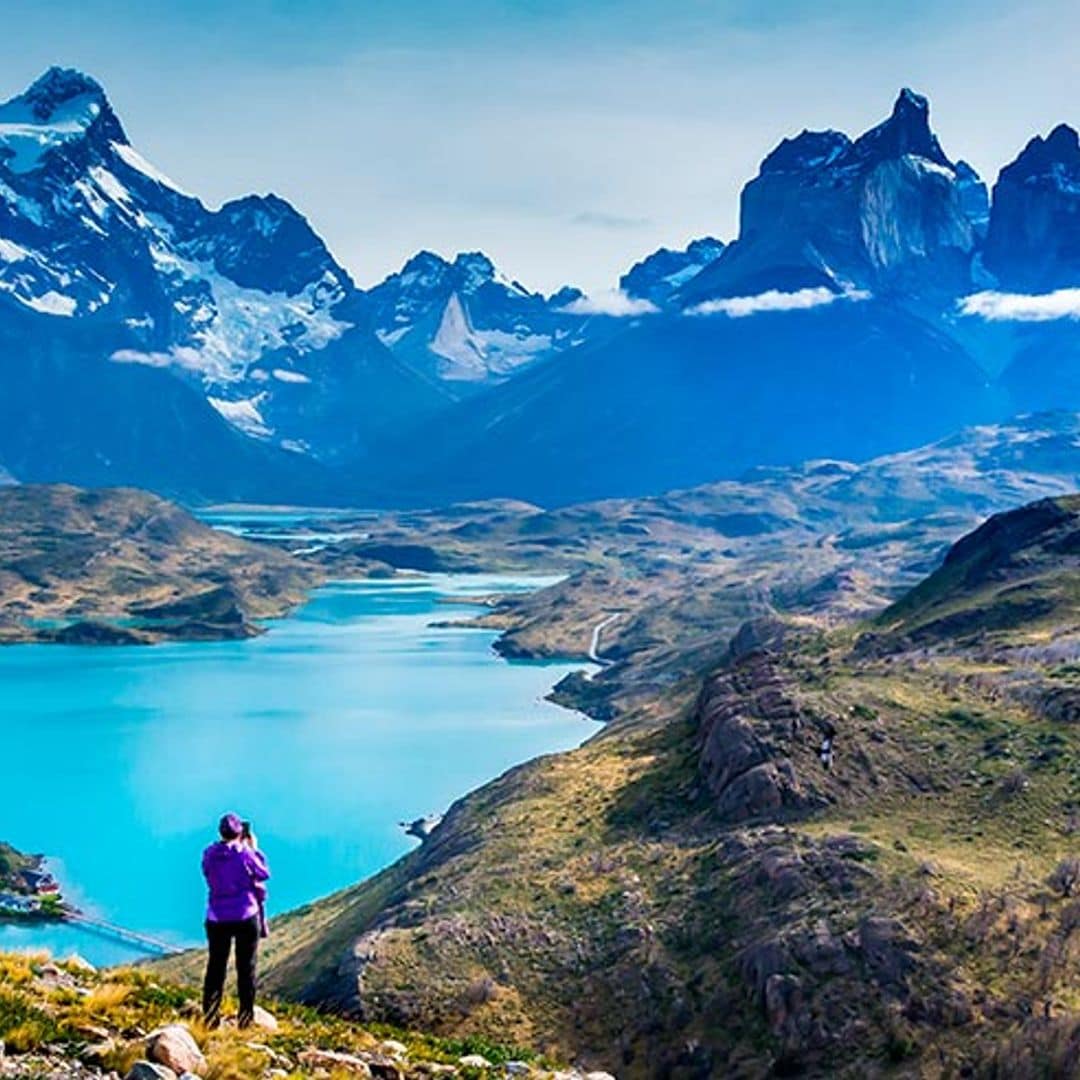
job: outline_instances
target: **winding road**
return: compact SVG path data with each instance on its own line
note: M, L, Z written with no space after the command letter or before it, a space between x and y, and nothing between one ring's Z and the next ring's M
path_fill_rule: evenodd
M604 629L618 618L623 613L617 612L606 617L593 627L588 655L592 662L605 666L611 664L612 660L603 658L599 654L600 635Z

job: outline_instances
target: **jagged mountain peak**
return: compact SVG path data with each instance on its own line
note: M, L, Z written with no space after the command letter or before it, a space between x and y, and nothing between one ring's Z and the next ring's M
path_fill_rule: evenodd
M0 162L13 172L29 172L43 165L48 152L86 137L95 137L107 142L128 146L127 137L101 85L91 77L77 70L55 66L50 68L25 91L0 105Z
M632 298L648 300L653 303L662 305L678 290L722 254L725 245L721 240L706 236L692 240L682 251L662 247L636 263L620 279L619 288Z
M853 141L848 135L835 129L813 130L805 129L797 136L785 138L764 159L760 168L760 174L815 171L836 164L841 167L863 163L894 159L910 154L927 159L948 168L956 168L943 151L929 124L929 101L924 97L905 87L900 91L889 117Z
M1011 174L1019 179L1041 175L1053 170L1055 166L1071 169L1080 169L1080 137L1075 129L1063 123L1056 126L1045 138L1038 135L1032 138L1014 161L1002 170L1002 175Z
M458 292L469 296L486 285L493 283L523 296L533 295L527 288L500 273L491 259L481 251L458 252L451 261L437 253L426 249L410 257L399 271L386 277L372 292L391 286L413 293L437 292L442 293Z
M32 106L36 117L42 121L48 121L59 105L76 97L87 95L95 97L103 104L107 100L102 85L92 77L76 69L52 65L18 98Z
M218 271L241 286L295 295L313 283L323 281L331 289L319 302L341 299L353 286L348 274L336 262L306 218L287 201L272 193L265 195L249 195L226 203L212 217L213 227L192 244L192 251L213 261Z
M808 130L779 142L741 194L739 238L720 257L679 291L677 302L688 307L716 298L758 294L773 288L787 293L822 287L840 295L855 292L911 293L953 297L971 286L971 257L987 228L988 202L984 184L969 166L960 167L948 158L930 127L930 107L926 98L905 87L899 94L888 117L854 141L838 130Z
M889 117L856 140L852 150L858 156L888 159L912 154L926 159L952 169L953 164L944 153L930 126L930 107L928 98L904 87L900 92Z
M222 204L221 213L229 212L236 217L248 216L258 219L264 223L264 228L275 229L288 219L298 219L303 220L303 216L288 201L271 192L263 195L253 193Z
M845 134L837 130L812 131L805 128L798 136L783 139L779 145L765 157L761 165L761 173L798 171L825 166L834 161L852 145L852 140Z
M984 257L986 266L1002 286L1022 291L1041 292L1080 284L1080 233L1076 225L1080 211L1080 137L1074 128L1060 123L1047 136L1035 135L1011 163L1002 168L994 188L993 209Z

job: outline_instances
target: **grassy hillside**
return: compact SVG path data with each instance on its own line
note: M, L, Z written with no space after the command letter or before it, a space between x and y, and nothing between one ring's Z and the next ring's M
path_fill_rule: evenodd
M64 485L0 486L0 641L140 642L172 638L222 638L246 636L256 631L252 620L279 615L299 602L320 574L291 555L213 530L176 505L149 493L128 489L85 490Z
M842 626L829 619L775 619L742 632L720 662L701 653L675 678L616 698L615 719L583 748L518 768L458 803L427 844L376 878L279 920L267 954L269 982L278 991L351 1016L428 1027L444 1035L496 1035L631 1077L952 1075L1057 1076L1080 1023L1080 887L1071 870L1080 851L1080 609L1062 544L1080 525L1080 503L1058 499L1008 519L958 543L943 570L890 612L884 625ZM930 625L935 604L976 614L1016 586L1055 595L1053 609L936 638L932 651L897 624ZM831 769L818 754L828 734L835 738ZM172 961L175 974L197 970L197 960Z
M1060 631L1063 623L1069 624L1080 601L1080 525L1080 495L1046 500L995 516L951 548L940 569L883 614L877 623L886 634L922 643L990 635L1011 637L1024 634L1034 641Z

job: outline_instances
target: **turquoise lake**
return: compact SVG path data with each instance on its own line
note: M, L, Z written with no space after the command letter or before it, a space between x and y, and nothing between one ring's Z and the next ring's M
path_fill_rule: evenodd
M22 850L48 853L70 899L91 914L180 945L201 941L204 893L198 861L221 813L229 808L252 820L271 865L270 911L280 912L346 886L384 867L415 844L397 822L442 810L464 793L531 757L577 745L597 729L589 720L542 700L556 681L581 665L506 662L493 654L491 631L431 627L432 622L476 611L454 599L535 587L553 581L463 574L388 582L341 583L322 588L294 615L270 624L269 633L250 641L107 648L25 645L0 648L0 732L5 750L0 836ZM27 927L0 923L0 948L48 948L60 956L75 951L97 965L120 962L142 954L72 925Z

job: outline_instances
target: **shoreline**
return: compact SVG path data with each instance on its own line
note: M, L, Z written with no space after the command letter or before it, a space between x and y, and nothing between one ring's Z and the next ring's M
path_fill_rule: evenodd
M474 600L467 591L470 582L483 589L485 597L491 596L489 589L493 579L502 579L507 586L516 582L528 587L519 590L497 594L501 596L528 595L558 579L563 575L527 573L481 575L438 572L404 574L394 579L338 578L322 582L310 591L304 602L309 603L322 590L338 587L361 593L369 589L410 590L430 588L433 593L432 607L459 603L464 607L474 607ZM418 846L407 848L349 878L297 900L291 899L277 917L286 917L303 907L386 871L401 859L418 850ZM468 781L455 791L440 809L447 808L504 773L526 766L538 758L560 750L540 748L508 761L490 774ZM565 713L578 713L573 721L597 722L588 713L565 701L555 700L554 694L564 674L557 672L543 682L543 687L532 700L550 703ZM61 925L78 934L92 931L92 927L81 925L79 921L61 916L54 918L22 918L11 920L11 924L32 931L39 928L44 932ZM514 659L503 656L494 646L499 637L490 627L461 625L452 630L482 630L492 635L490 651L494 662L514 663ZM539 657L542 666L579 665L578 658ZM580 737L575 737L574 745L591 737L595 732L582 729ZM436 620L424 623L425 629L442 629ZM182 948L198 948L197 939L183 944ZM87 884L87 897L93 899L93 885ZM293 615L291 611L279 618L286 621ZM124 915L117 910L116 917L124 921ZM126 961L111 960L106 966ZM386 820L397 820L393 813ZM453 591L464 585L460 594ZM432 808L420 805L420 811ZM43 942L42 947L49 948L49 942Z

